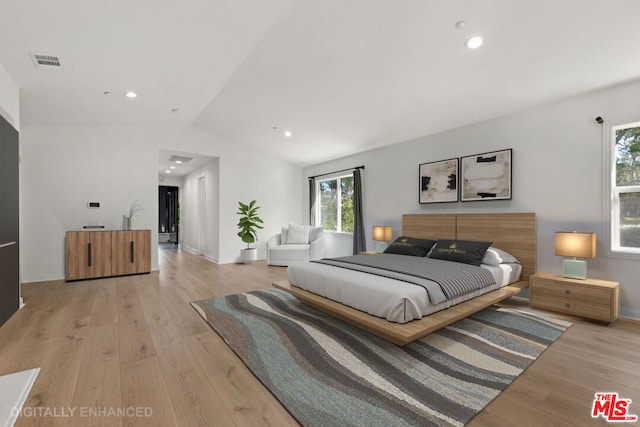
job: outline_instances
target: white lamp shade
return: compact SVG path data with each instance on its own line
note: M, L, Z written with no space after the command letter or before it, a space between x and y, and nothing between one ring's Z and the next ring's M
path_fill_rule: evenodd
M596 254L596 233L588 232L555 232L555 255L558 256L574 257L579 258L595 258Z
M392 239L392 227L390 226L373 226L373 228L372 235L373 235L372 239L378 241L388 241Z

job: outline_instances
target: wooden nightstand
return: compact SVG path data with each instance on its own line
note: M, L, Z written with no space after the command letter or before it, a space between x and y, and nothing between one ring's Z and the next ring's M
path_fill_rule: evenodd
M617 319L619 302L619 282L594 279L583 280L567 278L560 275L547 273L536 273L530 276L530 306L611 323Z

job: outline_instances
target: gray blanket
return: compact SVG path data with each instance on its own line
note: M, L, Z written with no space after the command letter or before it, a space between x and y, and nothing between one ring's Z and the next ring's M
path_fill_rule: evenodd
M375 255L359 255L337 258L331 258L312 261L320 263L386 277L418 285L426 289L432 304L436 304L491 285L495 284L495 280L491 272L483 268L467 264L427 258L388 254L377 254Z

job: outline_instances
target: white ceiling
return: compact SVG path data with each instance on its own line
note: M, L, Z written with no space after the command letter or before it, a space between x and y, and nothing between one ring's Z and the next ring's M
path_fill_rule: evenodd
M166 178L172 177L181 178L213 161L213 157L206 156L198 154L175 151L167 150L159 150L158 159L158 173L159 181L163 181ZM185 163L184 162L179 164L171 160L175 156L189 158L193 159Z
M0 60L21 88L21 125L132 125L181 124L195 127L275 155L302 166L490 119L573 95L640 78L640 0L190 0L181 2L165 0L57 0L0 0ZM63 68L60 72L36 70L28 53L59 55ZM482 35L485 44L475 52L464 48L464 41L472 35ZM141 95L135 100L124 99L123 92L134 89ZM467 23L461 30L454 26L461 19ZM292 131L292 138L283 137L283 130Z

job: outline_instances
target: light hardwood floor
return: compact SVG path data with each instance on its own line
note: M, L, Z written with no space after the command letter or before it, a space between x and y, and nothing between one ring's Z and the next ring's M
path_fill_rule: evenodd
M188 304L192 301L270 287L272 282L286 278L286 269L259 262L251 266L213 264L200 257L172 249L160 249L160 271L145 275L66 283L61 281L24 284L23 290L26 306L0 328L0 375L37 367L41 370L16 425L122 426L285 426L298 424ZM603 419L593 420L590 415L595 392L618 392L621 398L632 399L631 413L640 415L640 323L621 320L609 327L576 319L574 325L477 417L468 425L475 426L550 425L565 426L607 425Z

